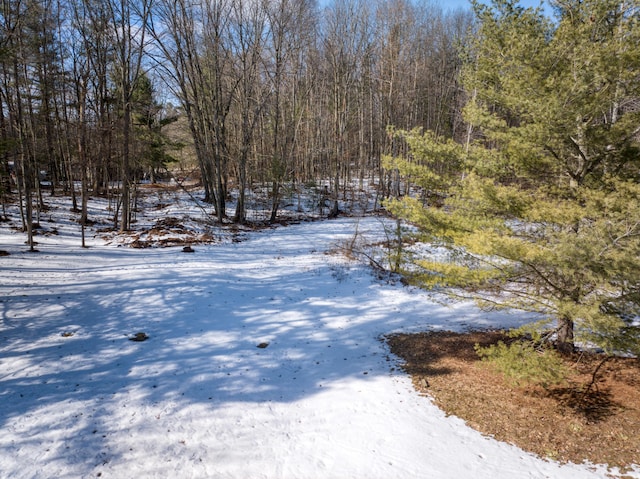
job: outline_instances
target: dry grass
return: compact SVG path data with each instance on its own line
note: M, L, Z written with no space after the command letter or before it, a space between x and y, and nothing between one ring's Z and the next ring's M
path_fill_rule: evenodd
M496 342L504 337L500 331L463 333L439 332L397 335L387 338L391 351L405 361L404 368L412 377L414 386L420 391L432 397L445 412L462 418L472 427L499 440L514 444L530 452L558 461L580 463L585 461L624 468L634 464L640 464L640 363L637 359L617 358L607 361L601 369L600 378L588 394L584 394L584 386L591 381L591 375L601 358L597 355L577 355L565 359L572 369L572 375L565 385L548 390L534 387L519 388L511 385L478 358L473 347L476 343L485 346Z

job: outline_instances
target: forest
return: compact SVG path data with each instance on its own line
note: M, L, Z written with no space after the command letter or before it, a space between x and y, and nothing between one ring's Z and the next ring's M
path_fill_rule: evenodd
M84 223L89 195L111 195L114 200L114 225L124 231L130 228L137 182L167 178L168 172L200 178L217 220L246 221L245 192L257 184L270 187L272 221L277 218L282 186L328 179L334 199L350 181L387 177L380 165L380 157L401 147L385 132L388 125L404 128L421 127L451 138L462 138L466 131L460 111L466 96L459 83L460 48L474 23L470 11L445 11L434 3L399 0L317 2L309 0L220 0L205 2L194 0L3 0L0 30L1 99L0 110L0 169L3 204L20 198L24 230L29 231L46 194L71 194ZM226 199L231 190L240 194L235 212L226 211Z

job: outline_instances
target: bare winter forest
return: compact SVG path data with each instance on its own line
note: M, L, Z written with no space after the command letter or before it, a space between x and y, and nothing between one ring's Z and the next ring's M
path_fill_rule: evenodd
M89 193L112 198L114 228L129 230L136 198L136 185L145 180L199 178L218 221L246 222L245 192L256 185L270 190L272 221L277 219L283 186L322 181L335 208L347 182L379 178L385 195L395 182L381 169L380 156L403 148L385 129L421 127L455 139L467 135L461 116L464 93L458 83L460 48L473 25L470 11L446 11L432 3L398 0L317 2L310 0L249 1L245 0L87 0L77 1L55 0L21 1L5 0L0 13L0 169L3 205L20 200L23 226L28 235L49 193L70 195L85 224ZM238 191L236 211L228 211L225 202L230 191Z

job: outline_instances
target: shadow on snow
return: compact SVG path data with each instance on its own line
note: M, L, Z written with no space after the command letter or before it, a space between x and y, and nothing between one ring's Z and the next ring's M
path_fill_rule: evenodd
M0 339L0 423L6 434L0 443L5 450L18 450L30 444L43 452L39 460L68 462L83 471L107 460L104 443L112 434L138 434L167 427L167 434L179 428L180 414L220 414L229 403L286 403L319 394L346 381L369 381L389 372L384 345L372 339L408 323L404 315L424 313L424 298L408 299L401 309L385 301L401 289L382 288L362 268L310 250L334 237L334 232L323 239L320 224L306 240L294 226L278 233L265 232L253 237L248 243L198 247L195 255L184 255L176 249L135 251L122 249L91 249L85 254L56 252L52 264L31 255L19 273L34 284L11 286L22 294L2 297ZM439 321L446 323L456 312L434 304ZM149 335L149 340L137 343L127 339L140 330ZM95 450L95 458L75 457L73 451L85 451Z

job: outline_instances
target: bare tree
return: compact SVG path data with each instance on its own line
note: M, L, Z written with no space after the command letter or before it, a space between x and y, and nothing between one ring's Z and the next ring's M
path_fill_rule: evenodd
M30 251L35 251L33 233L34 227L33 192L37 191L39 170L37 161L41 146L39 131L42 104L38 81L43 79L39 68L44 40L41 36L40 26L46 21L46 14L39 4L32 3L24 4L17 1L4 1L2 5L2 28L0 39L2 43L1 64L3 105L6 109L7 117L3 124L5 128L3 136L9 140L11 155L14 159L14 171L19 193L21 217Z
M121 146L121 218L120 231L130 230L131 212L131 169L130 146L132 126L132 97L137 81L141 74L141 66L144 53L148 19L150 12L151 0L105 0L110 16L110 26L114 44L114 70L113 74L121 118L121 131L122 135Z
M238 199L234 218L235 222L242 223L246 222L246 213L245 196L247 185L247 162L252 146L256 127L260 118L260 113L266 101L267 93L260 78L265 37L267 26L267 15L264 7L265 3L248 0L234 0L232 8L233 19L230 25L230 44L234 53L235 65L233 73L238 80L238 88L235 97L237 109L237 117L239 125L239 133L237 153Z
M338 201L341 179L345 178L352 162L356 159L360 151L358 147L358 128L361 123L358 116L358 92L362 90L362 83L365 79L365 73L369 72L366 60L370 56L373 43L372 18L368 3L360 0L351 0L343 2L337 2L327 10L326 24L323 38L326 63L326 73L330 90L330 105L333 142L330 157L330 177L332 181L333 205L330 216L338 215Z
M459 63L457 50L470 23L470 15L462 12L445 13L427 0L418 3L405 0L349 0L324 3L321 10L313 0L58 0L23 1L7 0L2 3L0 50L2 155L5 175L10 166L18 178L25 232L43 201L38 179L41 170L49 174L56 190L61 184L70 192L76 209L74 180L82 179L84 198L91 189L98 194L115 181L121 186L119 200L115 203L114 224L124 231L130 228L133 181L145 154L135 123L135 96L146 84L149 57L179 100L192 136L207 202L213 203L218 221L225 221L229 184L238 189L238 199L234 221L246 222L246 192L255 180L269 184L270 220L276 220L286 182L328 180L333 216L355 177L362 186L366 177L389 174L380 168L380 155L402 145L386 135L387 125L408 129L418 126L452 137L464 136L460 112L463 96L457 82Z
M272 185L271 190L272 203L270 221L275 221L280 203L282 182L289 178L297 166L293 164L299 129L305 111L309 87L303 83L306 68L304 58L313 38L315 19L312 1L279 0L274 2L265 2L268 19L268 52L265 58L265 68L268 87L271 92L270 107L265 116L270 126L268 133L271 140L266 146L269 150L264 154L270 159L268 169Z
M215 204L216 216L221 223L226 216L228 145L228 121L234 93L240 82L230 74L232 55L229 45L229 24L231 17L232 1L218 0L206 2L183 0L159 0L152 14L150 26L158 52L162 54L162 60L171 65L176 92L184 107L193 136L206 194L206 200Z

